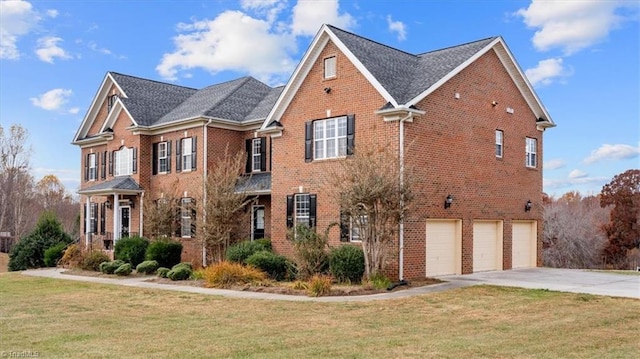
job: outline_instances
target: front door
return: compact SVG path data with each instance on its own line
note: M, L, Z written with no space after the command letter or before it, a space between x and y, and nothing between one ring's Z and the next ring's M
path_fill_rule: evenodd
M120 207L120 238L128 237L129 236L130 228L130 207L126 206L122 207Z
M265 229L265 225L264 210L265 212L264 206L253 206L252 211L252 240L264 238L265 232L264 227Z

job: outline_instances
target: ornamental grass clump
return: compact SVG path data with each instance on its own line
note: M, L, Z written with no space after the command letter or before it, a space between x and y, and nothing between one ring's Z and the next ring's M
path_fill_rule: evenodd
M310 278L307 289L307 295L314 297L318 297L326 295L330 293L332 285L332 281L333 281L331 277L326 275L317 274Z
M267 274L256 268L249 266L244 266L241 264L225 261L211 265L204 269L205 286L212 288L228 288L236 285L255 284L259 284L267 279Z

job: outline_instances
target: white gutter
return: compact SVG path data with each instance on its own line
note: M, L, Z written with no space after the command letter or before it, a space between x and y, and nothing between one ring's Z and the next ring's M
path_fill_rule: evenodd
M206 207L207 197L206 188L208 173L208 156L207 158L208 150L208 132L207 128L213 121L213 119L209 119L208 122L203 125L203 131L204 143L203 147L204 151L203 160L203 198L202 202L203 210L203 223L206 223ZM202 264L204 268L206 265L206 244L203 240L202 251Z

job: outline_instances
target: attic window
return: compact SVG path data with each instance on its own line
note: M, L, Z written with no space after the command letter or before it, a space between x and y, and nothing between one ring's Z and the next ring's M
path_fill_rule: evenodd
M336 77L336 58L337 57L333 56L324 59L324 78L327 79Z
M110 112L113 107L118 96L117 94L113 94L108 97L108 113Z

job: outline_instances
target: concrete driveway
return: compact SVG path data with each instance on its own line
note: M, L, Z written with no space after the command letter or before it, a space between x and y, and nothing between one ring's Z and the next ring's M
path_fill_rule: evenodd
M485 284L502 286L519 287L533 289L546 289L556 291L611 296L615 297L640 298L640 275L607 273L595 271L570 269L544 268L527 268L501 271L482 272L465 275L447 276L438 277L443 280L457 282L461 281L476 284Z

